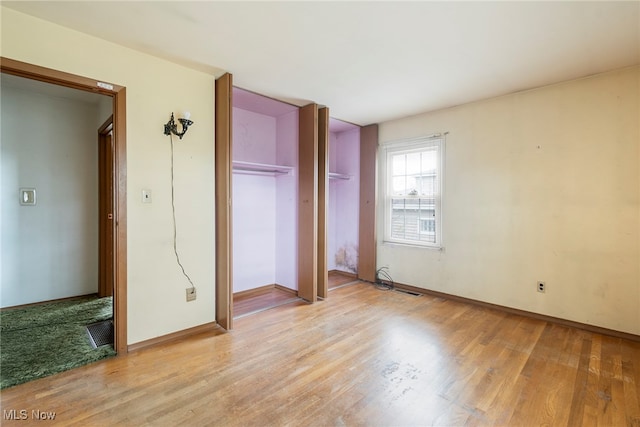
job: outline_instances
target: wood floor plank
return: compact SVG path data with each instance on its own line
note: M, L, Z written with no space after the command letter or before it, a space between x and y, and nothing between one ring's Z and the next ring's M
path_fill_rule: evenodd
M640 347L640 343L632 343L623 341L621 346L623 383L625 404L626 424L629 426L640 427L640 380L638 379L637 370L640 365L640 361L634 351L633 346Z
M311 305L300 301L238 319L231 333L218 329L140 349L132 353L3 390L0 399L3 410L38 410L55 412L59 425L84 426L155 426L178 425L263 426L297 426L442 425L446 426L533 425L640 425L640 343L619 339L432 296L415 296L376 289L373 285L361 283L334 289L328 299ZM2 425L30 425L4 416Z
M621 364L621 355L620 340L612 337L603 337L602 342L602 362L596 396L598 403L598 423L601 425L625 425L625 401L622 381Z

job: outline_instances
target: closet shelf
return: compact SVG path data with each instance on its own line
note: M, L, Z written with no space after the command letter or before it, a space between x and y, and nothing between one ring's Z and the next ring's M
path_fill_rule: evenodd
M329 172L329 179L349 180L353 177L352 176L347 174L343 174L339 173Z
M233 161L232 164L234 173L239 174L261 175L270 176L275 176L292 175L294 168L291 166L274 165L268 164L239 161Z

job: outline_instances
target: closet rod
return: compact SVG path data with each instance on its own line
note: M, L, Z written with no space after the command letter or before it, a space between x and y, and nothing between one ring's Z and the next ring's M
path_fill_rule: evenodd
M336 173L330 172L329 175L329 179L336 179L345 180L349 180L353 177L351 175Z
M235 169L234 167L233 172L234 174L257 175L266 176L285 175L289 175L289 172L285 171L277 170L257 170Z
M249 162L237 161L232 161L234 173L246 174L267 175L289 175L293 172L293 167L289 166L284 166Z

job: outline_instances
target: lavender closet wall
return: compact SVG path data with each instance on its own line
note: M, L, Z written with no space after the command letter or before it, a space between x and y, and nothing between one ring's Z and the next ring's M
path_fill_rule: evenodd
M336 121L331 120L329 139L329 172L349 175L350 179L329 179L328 233L327 256L329 270L335 270L353 273L357 273L359 208L360 128L354 125L346 126L343 122L336 127ZM330 130L336 128L341 129L348 129L337 132Z
M234 88L232 160L273 165L295 166L291 175L256 174L234 173L232 193L233 207L233 293L273 284L277 284L292 289L297 289L297 258L296 253L297 231L297 217L296 213L297 199L298 115L297 108L254 94Z
M276 178L258 175L234 174L232 195L233 205L233 265L234 293L257 287L275 283L276 198ZM276 156L276 118L247 111L233 107L233 160L261 163L275 164Z

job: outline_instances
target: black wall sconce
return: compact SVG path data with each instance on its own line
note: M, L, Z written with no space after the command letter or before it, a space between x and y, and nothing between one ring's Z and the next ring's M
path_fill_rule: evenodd
M178 120L182 126L182 131L178 132L177 128L177 124L175 122L174 115L172 111L170 120L164 125L164 134L168 136L172 133L180 138L180 140L184 136L188 129L193 123L190 119L190 112L184 112L184 118L178 118Z

